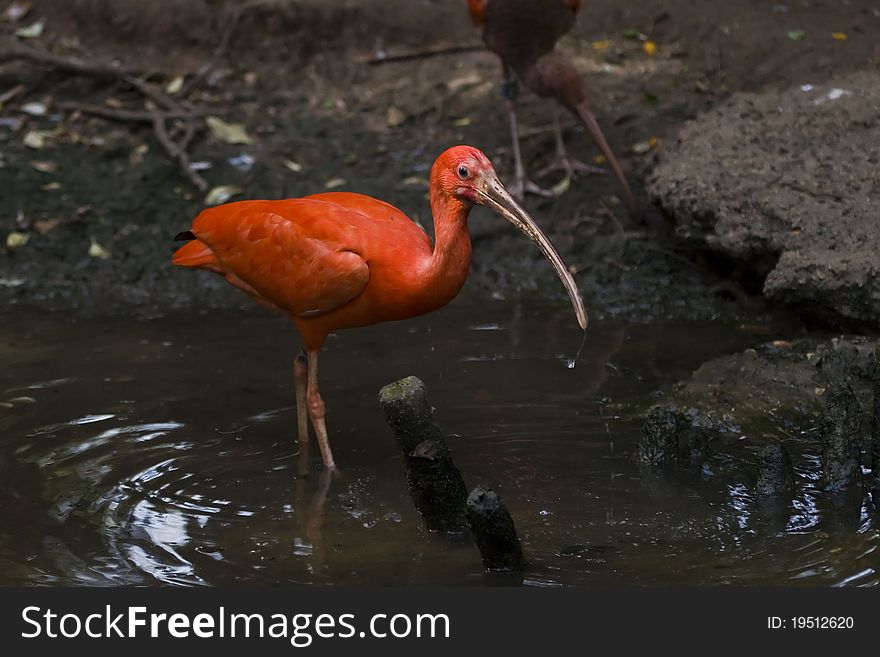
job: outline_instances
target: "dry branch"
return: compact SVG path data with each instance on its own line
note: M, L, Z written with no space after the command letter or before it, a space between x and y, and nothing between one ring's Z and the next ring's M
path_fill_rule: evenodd
M0 50L0 62L19 59L49 66L59 70L79 75L116 79L125 83L141 93L145 100L146 110L135 110L69 102L58 103L59 108L95 115L111 120L150 123L158 142L173 161L177 162L184 176L198 189L203 192L209 188L207 181L191 168L187 150L197 130L196 119L206 113L183 100L174 99L160 87L144 79L143 72L129 67L104 62L57 55L43 49L14 43ZM241 11L236 11L211 61L190 82L189 89L215 65L224 50ZM166 121L179 118L185 122L184 135L177 144L169 134Z
M179 144L174 143L167 131L165 120L160 114L156 114L153 121L154 131L157 139L171 159L176 161L184 174L196 188L203 192L208 191L209 185L205 179L192 169L187 151L180 145L189 140L186 138Z
M0 62L22 59L72 73L101 77L122 78L133 75L142 75L142 71L124 66L105 62L84 60L74 56L68 57L60 56L43 49L12 42L7 47L0 49Z
M403 62L465 52L486 51L485 47L481 44L458 44L456 45L436 47L414 51L404 52L393 54L387 54L383 53L368 57L359 59L357 63L375 65L390 63Z
M131 110L71 102L61 102L56 105L61 109L95 115L104 118L126 122L137 122L152 123L157 116L165 120L179 118L189 118L192 113L184 112L158 112L143 110Z

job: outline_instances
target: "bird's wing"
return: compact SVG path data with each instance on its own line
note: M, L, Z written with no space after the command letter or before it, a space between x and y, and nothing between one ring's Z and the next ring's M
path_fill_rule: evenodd
M370 273L365 259L359 254L356 223L357 211L329 202L304 198L284 201L243 201L205 210L194 221L192 231L199 240L209 247L216 257L222 272L244 282L247 286L239 286L258 298L292 315L307 317L325 313L344 305L359 295L368 284Z
M475 25L480 26L485 22L485 13L489 0L467 0L470 13L473 21Z

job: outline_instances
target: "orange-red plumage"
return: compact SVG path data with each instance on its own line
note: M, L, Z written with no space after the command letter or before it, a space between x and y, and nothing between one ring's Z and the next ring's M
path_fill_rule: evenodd
M193 222L191 231L197 239L179 249L172 259L173 264L215 271L265 305L278 309L292 318L310 349L319 349L327 334L334 330L411 317L437 309L452 299L462 286L468 272L471 249L465 218L467 207L457 200L441 203L449 219L437 227L438 237L444 240L442 258L434 260L434 245L426 233L394 206L367 196L342 191L284 200L236 202L204 210ZM442 259L444 271L436 269Z
M217 260L212 250L204 243L196 239L179 248L174 254L172 260L172 264L181 266L197 268L201 267L206 268L217 264Z
M296 199L243 201L206 209L194 220L191 230L178 237L194 238L175 253L171 261L176 265L214 271L264 305L289 315L300 333L308 353L296 362L295 374L302 454L308 445L307 412L315 430L326 468L334 467L317 380L318 352L330 331L408 318L438 309L454 298L465 282L469 269L471 247L466 220L473 204L484 204L504 216L537 243L550 260L569 292L582 328L586 328L587 317L573 279L549 241L502 187L490 162L479 150L465 146L450 148L437 159L431 172L431 206L435 221L436 244L397 208L371 197L353 193L323 193Z
M468 4L472 19L475 25L480 26L484 23L486 7L488 0L468 0Z

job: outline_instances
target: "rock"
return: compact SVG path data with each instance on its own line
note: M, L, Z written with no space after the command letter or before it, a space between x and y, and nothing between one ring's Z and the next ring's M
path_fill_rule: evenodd
M756 494L766 497L789 497L795 492L795 474L789 454L782 443L774 443L760 450L758 454L758 475L756 487Z
M423 518L429 530L448 532L462 532L467 530L466 506L467 492L461 475L434 419L432 409L424 383L418 378L411 376L385 386L380 390L379 401L404 457L407 485L415 506Z
M826 489L835 491L844 489L858 481L861 473L861 460L863 440L861 421L862 409L851 386L845 381L834 381L824 393L825 409L820 420L821 455Z
M522 570L526 565L522 550L511 515L495 491L479 486L473 489L467 499L467 514L470 527L479 549L484 566L490 570Z
M877 163L880 158L880 142L875 138L880 126L880 73L866 70L804 92L799 86L783 91L735 94L730 100L686 125L674 142L661 153L662 159L647 183L653 201L675 222L678 237L696 249L713 252L760 282L767 297L798 308L833 323L879 326L880 318L880 222L880 186L877 182Z
M880 435L880 368L875 354L880 341L861 337L840 336L829 340L811 339L776 341L704 363L692 376L666 392L664 404L639 411L644 420L638 455L640 461L653 466L698 465L704 477L722 476L725 482L755 482L754 463L758 463L758 476L755 492L766 500L791 494L797 480L792 467L793 460L801 467L813 467L815 472L807 474L807 487L815 487L814 481L830 492L837 493L860 482L863 440L873 430L875 437ZM860 408L876 409L874 422ZM847 507L844 514L850 517L853 511ZM879 453L873 463L880 463ZM871 446L880 445L880 438ZM813 464L822 463L821 470Z

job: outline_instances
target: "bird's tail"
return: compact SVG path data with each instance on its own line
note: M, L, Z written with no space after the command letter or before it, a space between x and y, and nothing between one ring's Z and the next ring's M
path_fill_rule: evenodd
M639 213L637 203L616 157L608 144L600 127L595 117L586 101L582 101L574 107L574 112L586 129L613 171L622 188L625 202L632 216L637 217Z
M172 264L187 267L210 267L217 264L217 259L210 247L203 242L197 239L193 239L175 252L172 258Z

